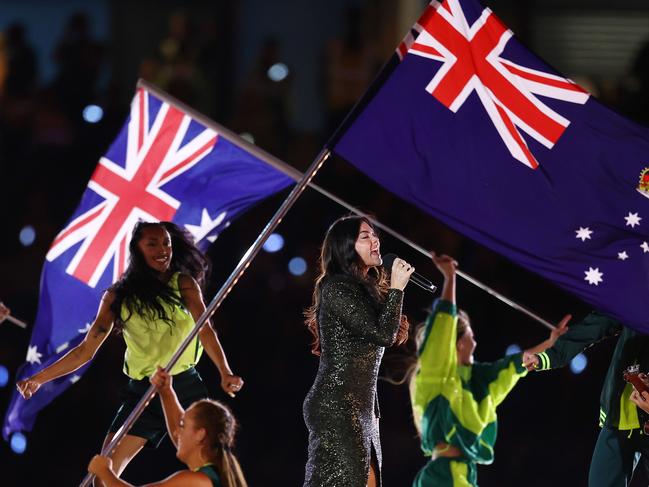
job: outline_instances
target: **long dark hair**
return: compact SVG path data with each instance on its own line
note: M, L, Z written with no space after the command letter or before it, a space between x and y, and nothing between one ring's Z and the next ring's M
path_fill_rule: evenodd
M203 456L216 468L222 487L248 487L236 456L232 452L237 425L236 419L228 407L218 401L204 399L196 402L190 407L196 427L206 429L205 443L202 447Z
M374 229L373 225L366 217L355 215L347 215L336 220L327 231L321 249L319 260L320 273L316 279L313 293L312 304L304 313L306 326L313 336L311 352L315 355L320 355L320 341L318 323L318 318L321 296L321 287L326 277L334 275L344 275L349 276L357 280L365 286L371 296L379 303L383 302L389 288L389 280L387 274L382 267L373 267L364 275L364 265L355 248L355 244L358 237L361 224L365 223ZM408 322L402 315L402 321L396 343L400 344L407 338Z
M127 322L134 312L153 320L160 319L173 327L173 323L163 307L163 303L173 306L182 304L180 296L166 283L160 280L157 272L148 266L138 246L145 229L157 226L164 228L170 234L173 253L169 271L191 275L202 288L209 270L209 262L207 258L196 246L190 233L171 222L138 222L134 228L129 246L130 256L129 264L123 275L110 289L116 297L110 307L115 317L115 326L119 332ZM126 309L126 316L122 316L122 304Z

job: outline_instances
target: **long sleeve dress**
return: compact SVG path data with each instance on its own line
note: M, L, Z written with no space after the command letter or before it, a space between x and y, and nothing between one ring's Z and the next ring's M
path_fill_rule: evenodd
M421 435L422 451L432 458L418 474L414 482L413 487L460 487L477 486L476 463L487 464L493 462L497 428L496 409L517 383L527 372L522 365L522 357L520 353L508 356L491 363L475 363L471 365L458 365L456 344L457 332L457 310L455 304L447 301L438 301L426 323L424 342L419 351L419 368L411 389L413 415ZM461 457L452 458L436 455L436 446L441 443L451 445L461 452Z
M376 388L378 371L385 347L394 344L400 322L403 292L396 289L390 289L383 303L377 303L361 282L351 277L337 275L326 278L321 287L321 302L318 317L321 345L319 369L313 385L306 397L303 409L305 422L309 431L309 448L304 487L365 487L371 463L374 455L380 483L381 452L378 423L379 415Z

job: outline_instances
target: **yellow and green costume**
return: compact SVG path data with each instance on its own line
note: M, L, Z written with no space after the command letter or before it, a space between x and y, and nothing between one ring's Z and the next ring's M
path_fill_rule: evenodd
M467 366L458 365L456 346L457 330L457 310L455 304L447 301L437 301L426 323L424 339L418 354L418 370L411 386L411 395L414 419L421 435L423 453L431 458L418 474L414 482L414 487L477 486L476 464L490 464L494 457L493 449L497 434L497 422L496 409L526 371L522 364L522 354L511 355L492 363L477 363ZM436 446L441 443L452 445L461 452L461 456L454 458L436 456Z
M154 319L133 313L125 324L123 331L123 335L126 345L123 370L126 375L135 380L139 380L153 375L158 366L164 367L183 341L195 326L194 320L189 311L182 306L170 304L160 300L166 315L172 323L167 322L161 319ZM203 350L197 335L170 371L171 375L176 375L193 367L199 360ZM180 303L180 292L178 282L180 273L176 272L170 279L167 285L174 291ZM128 316L128 310L122 304L122 316Z
M154 319L133 312L124 325L123 334L126 345L123 371L130 379L122 392L123 400L109 429L110 432L116 432L121 426L150 386L149 378L156 370L158 366L165 367L182 342L196 325L192 315L180 304L173 305L159 300L171 322L160 319ZM171 370L173 377L173 386L181 404L185 409L195 401L209 396L200 376L194 367L200 358L203 348L197 335ZM148 447L157 447L167 433L162 406L157 395L142 413L129 432L130 435L146 438ZM178 282L180 273L174 273L167 284L172 289L181 304L181 298ZM122 304L122 317L129 316L128 310Z

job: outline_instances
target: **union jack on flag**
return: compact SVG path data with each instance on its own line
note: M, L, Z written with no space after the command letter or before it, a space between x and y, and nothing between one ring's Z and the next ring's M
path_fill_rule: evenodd
M253 204L287 187L292 180L220 132L216 124L209 128L174 104L155 95L144 87L139 87L133 100L128 120L94 171L79 206L66 226L57 236L47 254L42 274L39 307L25 363L18 375L19 379L33 374L59 358L83 338L95 316L101 294L122 274L128 263L128 246L132 229L137 221L172 221L190 231L201 248L205 249L230 222ZM3 431L5 439L14 431L31 430L38 411L79 378L82 370L44 385L32 399L25 401L15 392L6 415Z
M458 0L447 0L444 4L435 3L428 7L415 27L419 34L408 49L410 53L444 63L424 89L452 111L457 112L471 93L475 92L503 141L515 159L533 168L538 167L538 162L529 149L521 134L521 130L548 148L552 148L564 132L570 122L541 101L536 95L584 105L589 96L581 87L562 77L521 65L506 59L501 55L513 34L488 8L484 9L479 18L469 25Z
M385 187L465 235L564 288L601 311L638 330L649 334L649 319L644 304L649 293L649 205L647 184L649 169L649 130L614 113L524 47L494 14L475 0L432 1L397 49L394 56L327 147Z

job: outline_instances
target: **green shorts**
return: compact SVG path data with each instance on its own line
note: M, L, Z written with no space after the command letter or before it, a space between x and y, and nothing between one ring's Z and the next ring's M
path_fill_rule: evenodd
M413 487L477 487L477 473L476 464L470 461L454 458L440 457L433 461L429 461L418 473L413 483Z
M146 447L151 448L157 448L166 435L167 431L162 406L158 396L156 395L129 431L129 435L137 436L147 440ZM195 369L191 368L173 377L173 387L183 408L189 407L195 401L208 397L207 391L199 374ZM123 400L108 431L114 433L121 427L151 384L148 378L138 380L130 379L122 392Z

